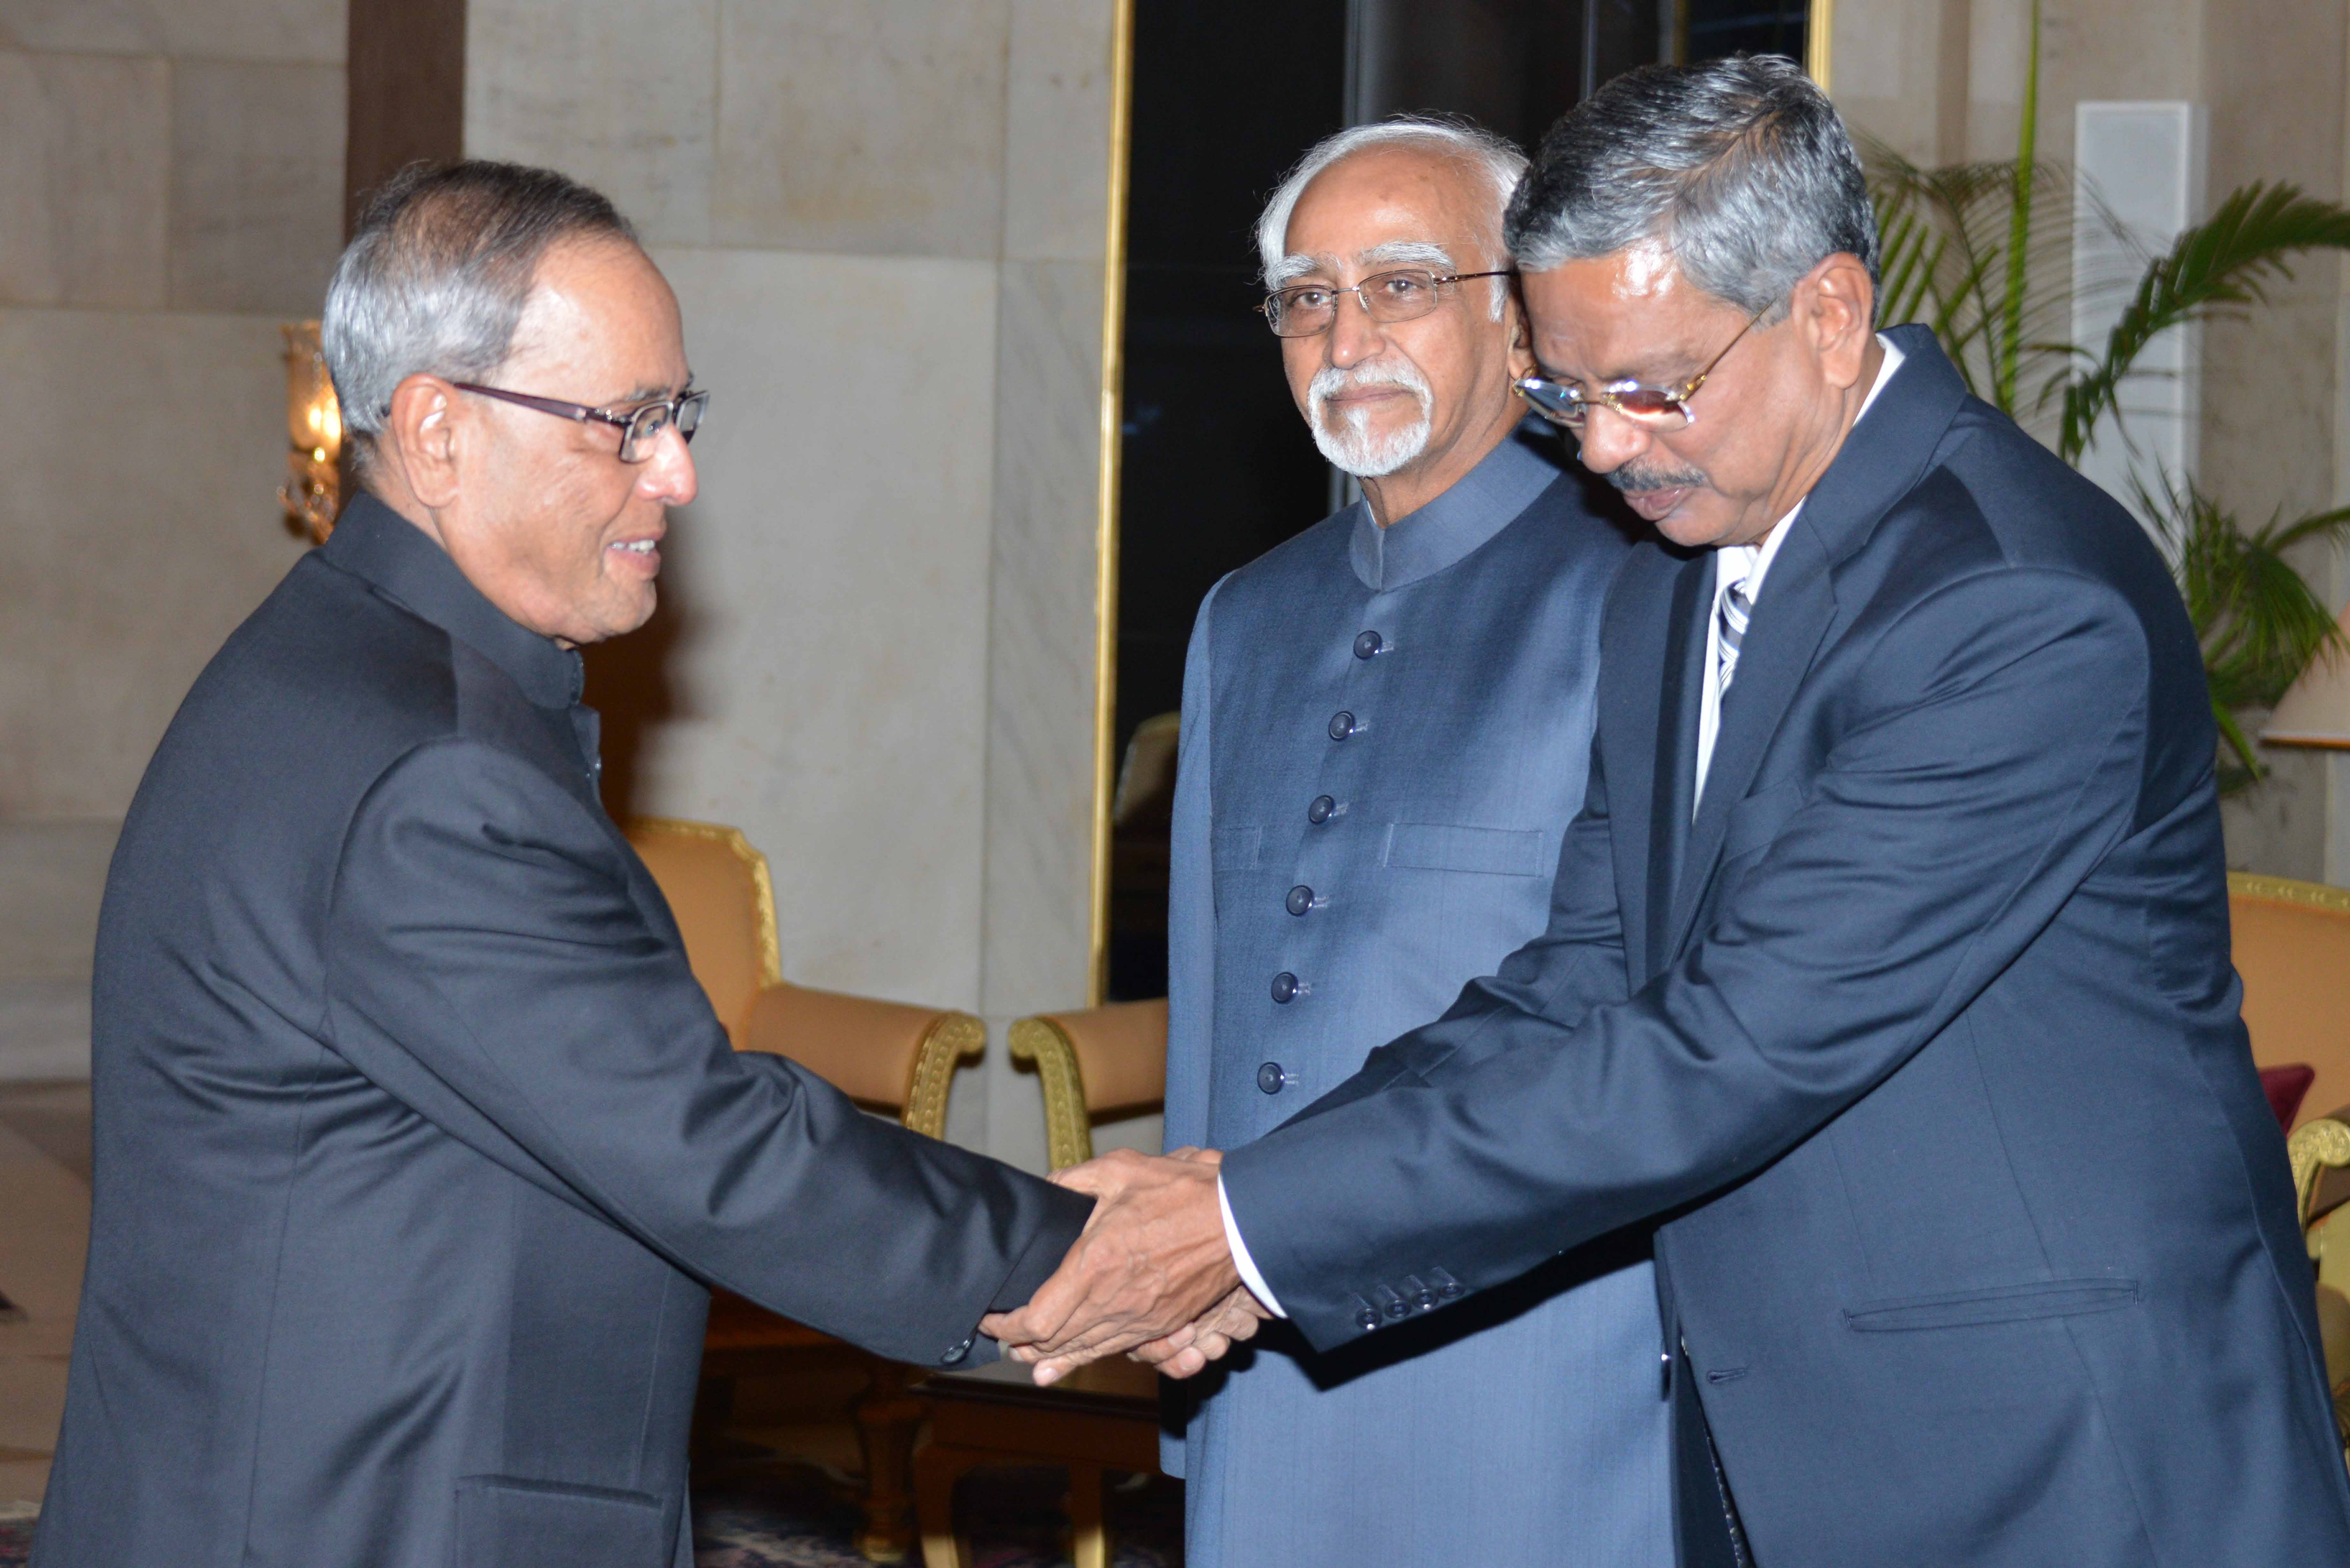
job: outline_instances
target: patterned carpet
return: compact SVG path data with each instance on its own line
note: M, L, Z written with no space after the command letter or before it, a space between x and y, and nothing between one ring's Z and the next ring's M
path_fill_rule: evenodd
M792 1468L740 1476L696 1494L697 1568L868 1568L851 1543L858 1513L840 1488L812 1469ZM985 1470L968 1478L959 1491L958 1512L972 1532L973 1568L1065 1568L1069 1562L1065 1521L1060 1512L1066 1472L1040 1469ZM1114 1547L1113 1568L1180 1568L1181 1492L1179 1485L1155 1477L1147 1485L1111 1493L1107 1507ZM32 1521L0 1518L0 1568L25 1568L30 1547Z

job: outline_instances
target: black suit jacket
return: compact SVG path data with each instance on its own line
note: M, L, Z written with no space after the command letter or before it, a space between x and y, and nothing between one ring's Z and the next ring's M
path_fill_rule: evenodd
M1669 1334L1683 1337L1723 1466L1761 1564L2350 1563L2350 1508L2282 1142L2251 1066L2231 968L2210 717L2196 641L2158 555L2126 513L1964 389L1927 332L1902 328L1907 358L1798 514L1757 600L1694 823L1690 794L1713 559L1644 545L1619 577L1604 622L1598 724L1586 809L1567 834L1549 930L1289 1127L1226 1157L1222 1178L1252 1255L1300 1328L1324 1347L1519 1273L1581 1241L1652 1216Z
M634 1568L691 1562L684 1455L710 1282L890 1356L936 1365L966 1359L983 1312L1020 1303L1059 1260L1091 1203L983 1158L880 1122L787 1060L735 1054L692 975L663 898L597 800L593 711L579 706L579 659L503 617L420 530L361 495L328 545L302 561L202 675L158 750L127 820L103 906L95 987L93 1236L61 1437L34 1557L45 1568L476 1564Z

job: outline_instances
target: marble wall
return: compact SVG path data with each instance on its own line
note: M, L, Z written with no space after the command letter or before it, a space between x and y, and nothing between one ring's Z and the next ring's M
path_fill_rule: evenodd
M314 315L340 239L343 5L335 0L0 0L0 354L18 391L0 429L0 549L12 564L0 603L0 818L119 818L168 717L203 662L298 555L272 496L284 473L283 381L276 322Z
M715 396L696 450L702 494L676 519L656 627L598 655L603 701L641 711L624 724L633 810L733 822L771 857L787 976L804 983L969 1008L990 1020L991 1054L954 1087L950 1136L1040 1168L1045 1151L1038 1087L1003 1057L1003 1026L1024 1012L1083 1004L1088 980L1099 341L1108 157L1111 0L683 0L648 29L642 7L612 0L470 0L463 141L468 153L552 164L605 190L637 221L681 296L695 371Z
M2327 199L2345 200L2350 128L2350 5L2327 0L2043 0L2038 155L2057 163L2071 160L2074 104L2085 100L2183 99L2206 104L2210 117L2209 190L2214 201L2254 180L2288 181ZM2250 523L2350 503L2350 280L2334 256L2301 257L2256 313L2208 327L2202 338L2199 478L2204 486ZM1835 8L1833 74L1834 97L1855 127L1922 163L2014 156L2033 0L1846 0ZM2270 749L2271 779L2225 807L2231 866L2350 886L2350 760L2292 748ZM2301 566L2335 607L2350 597L2350 576L2330 551L2312 550Z
M160 734L200 667L300 554L273 497L284 473L284 379L276 323L314 315L340 239L345 26L342 0L0 0L0 357L14 389L0 434L0 1078L71 1075L87 1070L89 938L112 835Z

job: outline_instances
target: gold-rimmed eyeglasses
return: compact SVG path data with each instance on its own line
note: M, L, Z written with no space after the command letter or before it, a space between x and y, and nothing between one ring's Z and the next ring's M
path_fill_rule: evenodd
M623 462L637 463L651 456L651 445L663 431L674 425L681 438L690 444L711 395L706 389L688 389L672 397L619 408L598 408L473 383L453 383L459 389L499 400L578 422L595 421L619 427L623 432L618 456Z
M1536 373L1514 380L1513 389L1547 421L1579 431L1586 421L1592 403L1603 404L1635 423L1659 430L1678 430L1694 423L1695 416L1689 403L1717 367L1769 310L1757 312L1700 373L1678 387L1650 387L1630 379L1610 382L1588 394L1577 384L1554 380Z
M1375 274L1348 287L1321 283L1295 285L1273 291L1258 307L1277 337L1313 337L1330 330L1336 320L1340 297L1351 294L1357 297L1370 320L1384 325L1418 318L1432 312L1453 284L1471 279L1510 275L1509 269L1460 274L1440 274L1425 268L1400 268Z

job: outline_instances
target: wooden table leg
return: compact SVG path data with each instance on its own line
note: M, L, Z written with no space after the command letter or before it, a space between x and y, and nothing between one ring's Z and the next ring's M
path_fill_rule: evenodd
M1072 1568L1109 1568L1109 1556L1104 1516L1103 1470L1097 1467L1071 1464L1067 1510L1072 1528Z
M872 1364L871 1381L854 1410L866 1469L865 1524L855 1544L869 1563L897 1563L904 1560L914 1543L909 1465L917 1431L925 1408L908 1393L909 1369L902 1365L876 1358Z
M913 1471L917 1515L924 1568L970 1568L972 1554L968 1538L956 1526L953 1505L954 1489L962 1476L991 1457L979 1450L931 1444L914 1456Z

